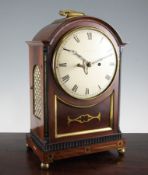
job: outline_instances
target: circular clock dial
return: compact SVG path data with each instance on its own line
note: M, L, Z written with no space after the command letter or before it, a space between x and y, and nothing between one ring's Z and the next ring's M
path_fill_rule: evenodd
M56 78L63 90L73 97L79 99L87 99L92 98L98 95L107 89L113 79L116 70L117 62L115 50L110 40L104 34L97 30L93 28L80 28L72 31L65 35L65 36L61 41L56 49L54 56L54 65L53 67Z

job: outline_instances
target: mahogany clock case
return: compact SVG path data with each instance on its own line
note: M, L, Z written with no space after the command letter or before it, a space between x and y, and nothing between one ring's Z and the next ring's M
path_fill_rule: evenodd
M91 149L86 153L97 152L102 150L117 149L124 148L125 143L122 137L119 126L119 104L120 82L120 72L121 52L124 45L116 31L109 25L103 21L94 17L82 16L83 17L66 18L55 21L41 30L30 42L27 42L29 46L30 68L30 89L31 121L31 133L27 135L27 143L34 151L37 154L41 161L47 163L47 158L52 152L56 156L52 159L59 159L55 152L61 151L58 155L60 154L59 158L68 157L84 154L87 152L81 149L91 146ZM117 64L116 73L113 80L108 88L104 92L97 96L97 97L85 100L77 99L70 96L65 92L63 90L57 82L54 75L53 66L54 63L53 56L59 42L67 32L82 27L93 27L100 31L109 38L113 45L117 56ZM33 75L35 67L37 65L40 71L41 94L41 109L42 115L39 117L34 114L34 86ZM66 149L71 151L70 155L66 155ZM68 117L73 118L68 124ZM76 117L79 122L73 122ZM101 118L96 119L100 113ZM89 117L92 118L88 123ZM75 148L75 152L71 150ZM81 150L79 154L79 150Z

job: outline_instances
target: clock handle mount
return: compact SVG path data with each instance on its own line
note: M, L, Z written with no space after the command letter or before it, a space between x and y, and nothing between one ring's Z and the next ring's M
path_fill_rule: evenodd
M61 16L66 16L64 17L69 18L81 16L85 16L85 13L72 10L60 10L59 13Z

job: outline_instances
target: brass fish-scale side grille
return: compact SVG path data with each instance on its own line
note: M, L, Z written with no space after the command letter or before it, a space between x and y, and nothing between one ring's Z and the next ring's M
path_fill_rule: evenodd
M34 91L33 95L34 99L33 102L34 100L34 106L33 104L34 108L34 114L37 118L41 119L43 115L42 107L42 103L41 88L41 74L38 66L35 66L33 76L34 87Z

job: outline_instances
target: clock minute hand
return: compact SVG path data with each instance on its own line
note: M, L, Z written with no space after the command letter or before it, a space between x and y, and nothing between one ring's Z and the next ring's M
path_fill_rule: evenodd
M106 58L110 57L112 54L113 56L112 52L111 54L107 55L96 60L92 62L91 61L91 65L98 63L100 61L101 61Z
M73 53L73 55L75 55L83 61L88 62L88 61L75 51L74 50L70 50L66 48L63 48L63 50Z

